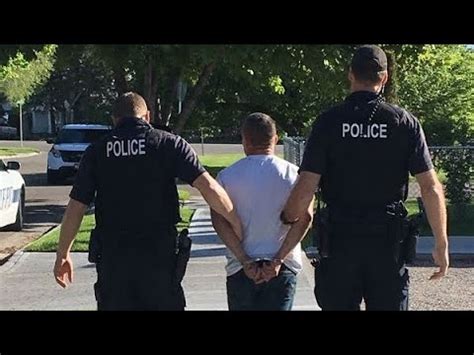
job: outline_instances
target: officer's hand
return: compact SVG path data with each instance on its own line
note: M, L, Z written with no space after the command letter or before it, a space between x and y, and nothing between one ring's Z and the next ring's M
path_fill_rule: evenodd
M56 281L61 287L66 288L68 284L73 282L73 263L69 253L65 258L57 256L54 268L54 274Z
M281 263L277 263L276 261L272 261L272 262L265 262L262 268L263 278L265 282L267 282L278 275L281 267Z
M432 254L435 264L439 266L440 267L439 271L435 272L430 278L430 280L434 280L439 279L446 275L449 265L449 254L447 245L442 245L444 246L435 246L434 250L433 250Z

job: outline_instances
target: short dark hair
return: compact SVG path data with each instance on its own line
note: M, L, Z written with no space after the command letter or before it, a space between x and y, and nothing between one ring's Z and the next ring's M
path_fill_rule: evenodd
M253 147L266 147L270 144L271 140L277 133L275 121L268 115L260 112L256 112L249 115L244 119L242 126L242 134L249 142Z
M130 117L143 117L146 113L148 109L144 98L140 95L134 92L128 92L119 96L115 102L112 109L112 113L113 117L117 118Z
M365 82L378 83L382 78L388 67L387 62L387 57L384 51L380 47L373 45L365 45L358 48L354 54L351 63L351 70L356 80Z

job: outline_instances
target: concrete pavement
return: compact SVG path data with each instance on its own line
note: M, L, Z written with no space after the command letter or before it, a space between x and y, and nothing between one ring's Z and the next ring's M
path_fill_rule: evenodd
M92 286L96 279L95 265L87 262L87 253L73 253L72 257L75 267L74 282L71 286L64 290L57 285L52 275L52 270L55 257L55 253L25 253L21 251L13 255L8 262L0 267L0 310L95 310L96 306ZM225 280L225 247L213 230L210 219L208 207L201 198L192 197L189 202L189 206L196 209L190 228L190 235L193 240L192 254L183 283L184 290L187 298L188 310L227 310ZM314 285L313 270L308 260L304 257L304 267L298 278L298 283L295 299L294 310L315 310L319 309L314 299L313 290ZM471 236L451 239L451 254L461 254L468 248L473 248L474 240ZM431 253L433 238L421 238L418 249L419 254L427 254Z
M61 220L68 199L68 195L72 187L70 183L68 184L53 186L47 185L46 177L47 153L52 146L42 141L24 141L24 147L33 148L39 150L39 154L27 157L14 157L5 158L4 161L14 160L21 162L21 167L20 171L26 183L26 191L25 220L23 232L15 232L0 230L0 265L2 260L32 241L36 239L44 233L58 224ZM19 141L0 141L0 146L5 147L20 147Z
M193 241L192 253L190 261L183 285L187 299L188 306L187 309L194 310L227 310L226 289L226 276L224 268L226 263L226 249L224 245L213 229L210 217L209 208L205 205L196 203L197 209L193 217L193 222L190 229L190 235ZM315 310L319 309L316 303L313 292L314 284L313 269L305 255L304 257L305 263L303 272L299 273L294 305L294 310Z
M95 266L87 261L87 253L73 253L72 257L75 269L73 285L64 290L57 285L52 275L52 270L55 258L55 253L25 253L21 251L11 257L9 261L0 267L0 310L94 310L96 306L92 286L96 279ZM187 300L187 310L227 310L225 279L225 247L213 230L210 219L208 207L201 198L190 200L190 206L197 209L190 228L190 235L193 240L193 245L191 257L183 284ZM294 310L314 310L318 309L313 293L314 284L311 265L306 259L304 271L299 275Z

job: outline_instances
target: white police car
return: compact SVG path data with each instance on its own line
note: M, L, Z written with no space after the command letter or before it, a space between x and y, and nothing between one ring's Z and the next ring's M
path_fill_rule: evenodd
M90 144L109 132L112 128L106 125L90 124L69 124L63 126L56 140L48 140L47 143L54 144L48 154L47 171L47 177L48 183L53 184L59 183L65 178L75 175L79 166L79 163L84 152Z
M0 159L0 228L5 227L9 230L16 231L21 231L23 226L23 220L25 200L25 182L19 171L21 165L17 162L11 161L5 164L3 160Z

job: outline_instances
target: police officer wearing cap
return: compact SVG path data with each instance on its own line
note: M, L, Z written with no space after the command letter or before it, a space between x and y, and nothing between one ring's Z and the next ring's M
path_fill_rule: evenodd
M403 108L384 102L382 94L388 78L386 54L376 45L361 46L354 54L348 76L351 86L351 93L345 101L321 114L314 123L306 146L299 177L282 213L282 220L286 223L294 223L306 211L314 196L315 191L319 188L322 202L326 203L328 214L328 242L327 255L319 260L315 272L315 294L317 302L323 310L359 310L363 299L367 310L408 310L409 277L406 265L401 255L401 224L397 222L400 218L392 206L397 206L407 198L409 173L415 177L420 186L427 217L435 238L433 257L440 270L432 275L431 279L439 279L446 274L449 263L445 201L442 187L433 168L423 130L417 118Z
M95 200L96 227L93 236L100 248L97 264L98 281L94 286L99 310L184 310L185 301L181 286L176 279L176 224L180 219L176 177L197 188L211 207L226 219L240 237L242 227L228 195L201 165L196 154L188 143L179 136L152 127L149 123L149 113L145 101L139 94L129 92L120 96L113 107L113 117L115 128L107 136L90 145L83 156L62 223L54 273L57 282L63 287L73 281L73 265L70 254L71 247L88 206Z

